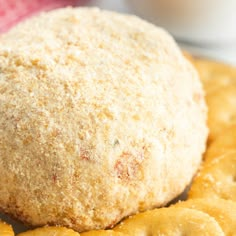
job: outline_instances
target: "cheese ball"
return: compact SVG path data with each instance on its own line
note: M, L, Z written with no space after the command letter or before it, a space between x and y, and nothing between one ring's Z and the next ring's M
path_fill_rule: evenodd
M196 71L184 57L171 36L163 30L136 17L92 8L67 8L41 14L20 24L4 35L0 35L0 203L0 207L5 212L26 223L34 226L51 225L67 226L80 232L88 230L110 228L123 218L137 212L164 205L181 193L190 182L198 168L204 151L208 131L206 125L206 108L203 90Z

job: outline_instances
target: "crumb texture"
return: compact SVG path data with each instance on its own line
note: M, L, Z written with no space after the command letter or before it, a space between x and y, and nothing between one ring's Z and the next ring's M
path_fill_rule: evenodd
M4 211L25 222L35 226L48 224L68 226L78 231L110 227L128 215L165 204L183 191L198 168L204 151L207 133L206 122L206 108L203 91L196 71L186 60L171 37L163 30L136 17L101 10L94 8L68 8L45 13L23 22L0 38L0 206Z

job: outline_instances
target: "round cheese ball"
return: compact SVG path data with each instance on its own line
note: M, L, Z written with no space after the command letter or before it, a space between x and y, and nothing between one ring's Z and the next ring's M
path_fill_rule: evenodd
M190 182L200 164L208 131L206 125L206 108L203 91L196 71L184 57L171 36L163 30L136 17L92 8L67 8L41 14L20 24L0 38L0 208L22 221L35 226L46 224L68 226L80 232L85 230L106 228L111 227L125 217L140 211L164 205L181 193Z

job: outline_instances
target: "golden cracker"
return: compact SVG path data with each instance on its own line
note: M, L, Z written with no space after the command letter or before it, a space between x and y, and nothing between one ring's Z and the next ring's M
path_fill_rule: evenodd
M194 235L224 235L221 228L214 218L200 211L191 209L183 208L160 208L162 209L157 209L138 214L127 219L114 228L114 230L125 233L129 235L137 236L142 235L163 235L167 236L180 235L186 235L190 236Z
M94 231L90 231L83 233L79 234L82 236L128 236L128 235L121 232L117 232L112 230L92 230Z
M231 200L204 198L200 198L198 199L188 199L190 200L180 202L172 206L173 207L181 207L194 209L202 211L208 214L214 218L219 224L226 235L233 235L236 231L236 202L230 201Z
M65 228L67 227L51 226L47 226L49 227L45 227L37 228L33 230L31 230L18 234L18 236L79 236L80 234L71 229Z
M220 156L229 151L236 151L236 125L233 125L224 131L214 140L210 144L206 151L205 158L208 162L209 161L219 156Z
M233 152L229 152L210 161L206 161L203 164L201 169L194 180L188 194L189 198L223 198L223 199L236 201L236 151Z
M206 96L206 99L208 107L208 124L210 131L210 135L209 140L213 140L220 135L224 130L228 128L232 125L236 124L236 86L226 86L225 88L219 89L214 92L211 93Z
M209 112L208 115L208 125L210 129L210 133L209 138L210 141L214 140L225 129L226 129L233 124L236 124L236 67L235 67L218 62L193 57L185 53L187 59L194 65L198 72L204 88L206 95L206 100L208 107Z
M13 236L15 235L11 225L8 224L0 220L0 235L3 236Z

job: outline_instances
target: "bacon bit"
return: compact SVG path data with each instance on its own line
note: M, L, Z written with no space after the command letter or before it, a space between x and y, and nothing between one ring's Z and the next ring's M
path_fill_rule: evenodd
M193 100L198 103L201 99L202 101L202 95L199 93L195 93L193 96Z
M125 165L124 167L124 163L120 161L117 161L115 165L115 170L117 174L118 178L123 179L128 179L129 177L128 169Z
M52 179L55 184L57 180L57 175L55 173L52 175Z
M51 133L52 136L55 137L59 136L61 133L59 129L54 129Z
M10 118L10 120L11 120L14 127L15 132L18 128L18 123L21 119L20 118L15 116L16 115L12 115Z
M136 176L140 168L141 163L144 158L144 154L145 146L143 146L141 152L137 153L137 155L134 155L128 152L123 152L115 164L114 168L118 178L122 179L123 180L130 180Z
M31 136L26 137L23 141L24 146L25 145L29 145L33 140L33 137Z
M18 117L14 117L16 116L12 115L11 118L13 121L18 122L20 121L20 118Z
M80 156L82 160L90 161L91 159L89 150L82 148L80 150Z
M143 151L146 151L147 149L146 145L143 145L142 148ZM165 131L167 129L164 128L161 130ZM143 153L142 154L143 156Z

